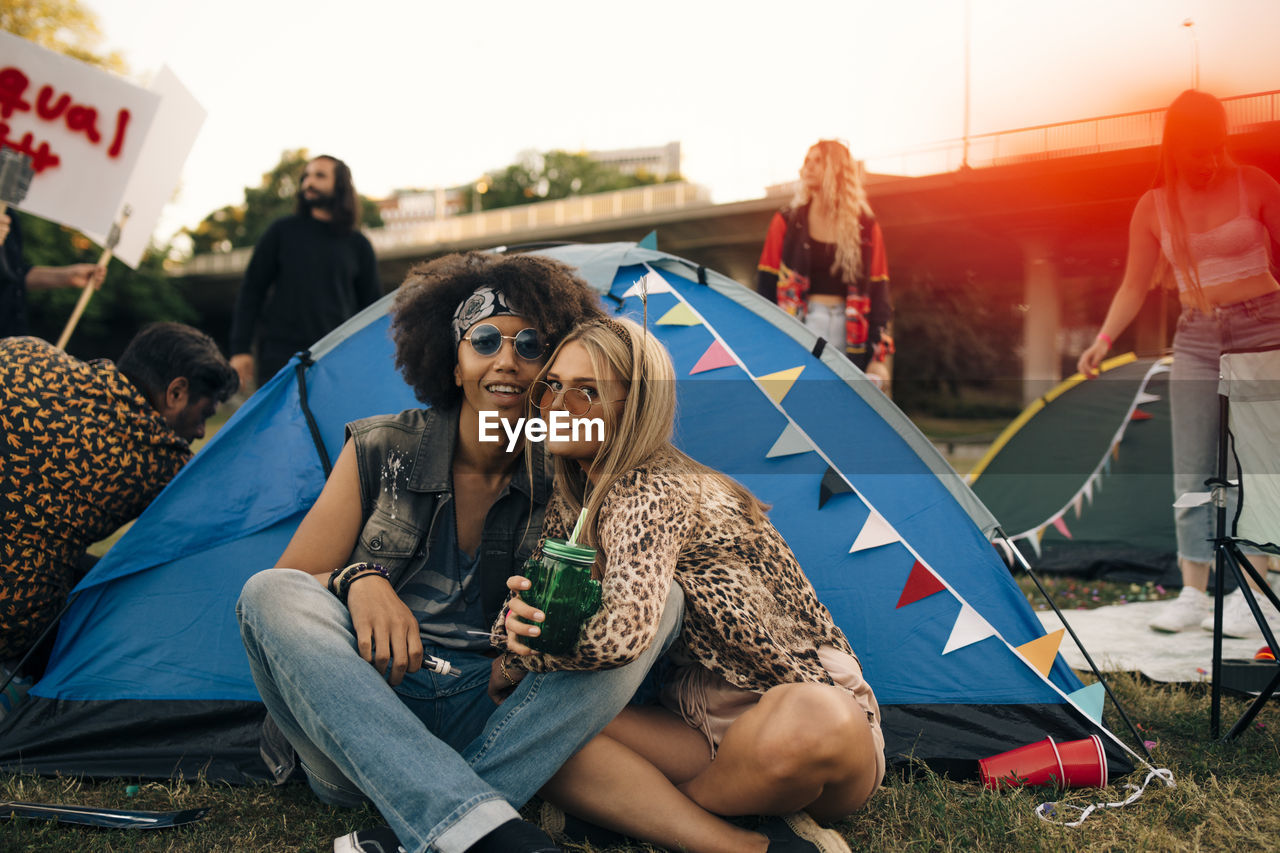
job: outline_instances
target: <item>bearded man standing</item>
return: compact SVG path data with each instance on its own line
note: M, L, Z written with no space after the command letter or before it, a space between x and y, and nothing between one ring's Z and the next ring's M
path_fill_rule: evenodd
M307 163L298 186L296 213L273 221L256 245L237 298L231 328L230 361L246 387L255 376L259 386L268 381L298 351L303 350L382 295L373 249L367 238L358 230L359 204L348 166L336 157L321 155ZM256 339L257 355L252 354Z

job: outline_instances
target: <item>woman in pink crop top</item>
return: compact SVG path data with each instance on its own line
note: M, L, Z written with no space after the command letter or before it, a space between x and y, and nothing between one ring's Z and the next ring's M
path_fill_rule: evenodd
M1167 110L1155 186L1140 198L1130 222L1128 255L1123 278L1094 343L1079 356L1078 371L1092 378L1116 338L1136 316L1156 275L1170 272L1177 284L1183 308L1175 338L1170 393L1172 412L1175 497L1205 490L1204 480L1215 473L1218 420L1216 399L1219 355L1229 349L1280 346L1280 286L1271 272L1270 244L1280 238L1280 184L1260 169L1234 163L1226 152L1227 122L1222 102L1204 92L1189 90L1178 96ZM1154 630L1169 632L1202 627L1212 630L1211 601L1205 594L1212 557L1213 517L1208 504L1175 509L1179 563L1184 585L1182 593L1150 624ZM1233 593L1226 603L1223 628L1229 637L1261 634L1241 595ZM1280 613L1261 600L1270 619L1280 626Z

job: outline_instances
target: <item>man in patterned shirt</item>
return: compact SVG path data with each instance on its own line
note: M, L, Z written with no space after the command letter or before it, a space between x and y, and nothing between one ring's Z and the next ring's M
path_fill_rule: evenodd
M141 513L191 456L190 441L203 436L205 422L238 387L238 377L210 337L195 329L178 323L154 323L139 331L116 363L103 359L83 363L38 338L18 337L0 339L0 663L23 654L58 613L83 571L86 548Z

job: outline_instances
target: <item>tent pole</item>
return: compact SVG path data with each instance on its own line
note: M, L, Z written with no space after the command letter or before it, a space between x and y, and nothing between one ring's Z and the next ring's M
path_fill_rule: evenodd
M1093 674L1097 677L1138 744L1148 759L1153 759L1143 739L1089 653L1020 550L1008 537L1001 527L997 526L996 533L1012 550L1018 563L1033 581L1041 594L1049 604L1087 661Z

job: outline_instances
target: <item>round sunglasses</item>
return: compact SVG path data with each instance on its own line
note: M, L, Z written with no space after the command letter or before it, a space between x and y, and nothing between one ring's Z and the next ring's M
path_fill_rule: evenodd
M565 409L573 416L584 416L595 403L601 400L599 393L593 389L581 387L566 387L557 382L558 388L540 379L532 385L530 398L539 409L551 409L559 398L563 398Z
M515 336L503 335L496 325L484 323L474 327L465 339L478 355L486 357L495 355L500 349L504 340L512 341L516 354L526 360L537 360L543 355L545 348L541 335L536 329L530 328L521 329Z

